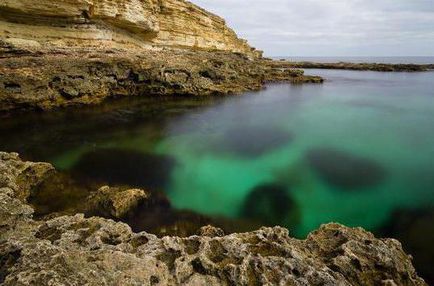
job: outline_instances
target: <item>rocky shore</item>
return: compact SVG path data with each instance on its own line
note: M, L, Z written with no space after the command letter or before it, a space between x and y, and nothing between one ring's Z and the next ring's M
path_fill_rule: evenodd
M323 82L321 77L304 76L302 70L285 69L277 71L261 61L249 59L245 55L224 52L196 51L173 49L145 50L135 52L111 50L85 51L58 50L48 52L39 50L22 52L15 51L14 55L0 58L0 108L0 112L19 110L47 110L57 107L63 107L84 104L97 104L110 97L169 95L178 96L204 96L240 93L244 91L260 89L266 81L286 81L295 83L310 82Z
M181 0L147 1L108 0L79 1L75 4L62 0L55 7L49 3L21 0L17 1L3 1L0 5L0 112L19 110L47 110L58 107L86 104L97 104L109 97L177 95L203 96L241 93L248 90L259 90L266 81L286 81L295 83L312 82L323 82L320 77L304 76L302 70L286 69L275 70L269 62L262 61L262 53L251 47L226 26L224 20L188 2Z
M379 239L360 228L348 228L338 224L328 224L313 232L304 241L289 237L288 230L278 227L264 228L254 232L225 235L217 228L205 226L196 235L184 238L168 236L161 238L145 232L134 233L128 225L99 217L86 218L81 214L69 216L55 216L40 220L33 219L33 208L26 202L33 190L55 171L51 164L24 162L14 153L0 153L0 216L1 220L0 245L0 282L4 285L215 285L427 285L417 275L411 263L411 257L405 254L399 242L392 239ZM116 202L108 208L116 215L135 205L133 201L146 197L146 192L138 190L127 191L120 199L106 186L99 193ZM93 197L97 202L102 200Z
M375 63L351 63L347 62L329 63L301 62L295 62L283 60L279 61L269 60L269 66L278 69L337 69L344 70L367 71L390 72L423 72L427 71L434 70L434 64L397 64Z
M206 225L211 222L208 218L198 218L193 224L203 226L193 237L192 214L171 209L169 200L151 191L123 186L92 185L89 193L54 170L52 164L21 161L18 154L0 152L0 284L7 285L342 285L427 285L417 275L410 256L405 253L398 241L391 239L378 239L361 228L350 228L337 224L328 224L313 232L304 241L291 238L287 230L280 227L262 228L258 231L225 235L223 230ZM292 83L321 83L323 78L307 75L292 63L262 59L262 52L251 47L228 27L223 19L185 0L58 0L55 5L49 0L3 0L0 4L0 116L17 116L15 112L44 111L64 107L97 104L109 98L133 96L206 96L232 94L261 89L265 82L285 81ZM152 233L135 231L135 221L155 221L156 212L178 219L151 229ZM42 198L40 191L56 193L60 198L53 205L60 210L36 210L30 203ZM64 201L59 194L81 203L80 207L62 209ZM145 216L138 219L128 215L139 207L144 209Z

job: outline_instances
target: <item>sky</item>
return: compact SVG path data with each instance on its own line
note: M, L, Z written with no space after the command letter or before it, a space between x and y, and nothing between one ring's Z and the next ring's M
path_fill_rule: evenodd
M259 49L264 50L266 56L434 56L434 0L190 0L194 3L226 19L228 25L236 31L239 36L248 40L250 44Z

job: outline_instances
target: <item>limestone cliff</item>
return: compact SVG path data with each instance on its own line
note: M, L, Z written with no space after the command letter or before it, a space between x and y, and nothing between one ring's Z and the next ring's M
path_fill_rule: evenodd
M184 238L168 236L161 238L145 232L133 233L128 225L97 217L85 218L80 214L37 221L32 218L33 211L21 194L29 194L32 187L44 180L44 175L53 170L49 164L25 162L21 161L17 154L0 152L0 263L0 282L4 285L199 285L392 285L427 285L417 274L411 263L411 257L404 253L400 243L393 239L379 239L360 228L349 228L336 224L328 224L313 232L304 240L298 240L290 237L287 230L279 227L263 228L258 231L224 236L220 230L212 227L203 227L198 235Z
M84 104L96 104L109 97L163 95L189 95L200 96L238 93L249 90L257 90L267 81L282 80L293 82L321 82L322 78L305 76L300 72L280 68L276 69L261 59L261 53L248 45L246 41L239 39L231 29L227 27L224 20L184 0L25 0L1 0L0 5L0 114L18 110L48 110L53 108Z
M237 52L253 57L259 57L260 53L248 45L246 41L239 39L233 31L227 27L223 19L204 10L189 2L181 0L58 0L54 2L50 0L35 1L31 0L3 0L0 4L0 37L6 39L4 42L26 47L82 47L87 46L91 47L114 46L126 48L172 47L191 48Z

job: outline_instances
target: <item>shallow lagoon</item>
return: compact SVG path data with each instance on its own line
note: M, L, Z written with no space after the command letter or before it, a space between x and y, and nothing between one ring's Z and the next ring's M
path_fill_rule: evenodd
M99 181L119 176L120 183L163 189L176 208L192 210L210 216L251 219L261 224L279 224L287 226L295 236L302 237L322 223L334 221L353 226L361 226L373 230L381 228L398 209L428 209L434 206L434 73L389 73L311 70L307 72L324 76L327 80L324 84L300 85L277 84L269 85L264 90L233 97L198 99L185 98L171 99L124 99L96 107L25 116L15 119L4 118L0 125L1 137L0 150L18 151L27 159L49 161L61 170L88 173L89 166L106 165L106 170L97 174ZM148 179L140 181L140 169Z

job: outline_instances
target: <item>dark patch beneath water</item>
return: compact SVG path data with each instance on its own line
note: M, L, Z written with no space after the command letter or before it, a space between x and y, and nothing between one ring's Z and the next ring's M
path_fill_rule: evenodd
M309 164L322 179L331 185L347 189L366 187L377 185L384 179L386 173L383 167L375 161L353 155L352 154L337 150L325 148L311 150L307 153L306 158Z
M296 210L296 206L294 201L289 195L287 187L276 184L264 184L256 187L250 192L246 200L242 209L242 216L248 219L260 222L268 226L283 225L288 225L288 220Z
M292 135L284 130L267 126L262 127L260 126L238 126L224 132L221 139L216 147L217 151L231 153L239 156L248 158L260 156L277 148L284 146L293 139Z
M170 179L171 173L176 164L175 159L169 156L137 152L137 151L118 149L110 149L100 149L84 154L72 169L72 173L81 178L92 181L100 181L112 185L126 185L144 188L159 189L165 189Z

